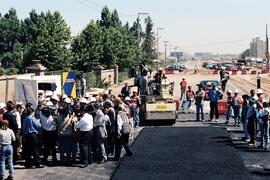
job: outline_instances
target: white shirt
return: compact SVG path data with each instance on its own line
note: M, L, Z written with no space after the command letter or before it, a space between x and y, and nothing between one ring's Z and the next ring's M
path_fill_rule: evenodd
M117 122L118 128L118 132L119 134L122 129L123 121L120 115L117 115Z
M238 106L238 98L236 96L234 100L235 101L234 105L237 106Z
M81 119L81 120L76 123L76 127L80 129L80 131L84 132L89 131L93 129L93 119L92 115L91 115L87 113L85 113Z
M17 111L14 112L14 113L16 117L16 121L18 126L18 129L21 129L21 114Z
M52 131L56 130L56 126L55 122L53 118L53 116L49 115L51 116L47 117L46 116L42 114L42 111L40 114L41 125L44 130L48 131Z
M258 80L261 79L261 74L258 74L257 77Z

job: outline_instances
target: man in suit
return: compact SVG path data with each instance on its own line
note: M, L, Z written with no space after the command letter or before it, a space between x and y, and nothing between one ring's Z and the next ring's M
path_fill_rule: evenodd
M122 88L121 93L124 98L130 96L131 92L131 90L129 86L128 87L128 83L125 83L125 86Z
M97 155L99 160L99 163L103 163L107 161L107 157L105 147L105 143L107 135L106 127L105 122L104 114L103 113L100 109L100 105L98 104L94 104L94 111L95 115L94 120L94 132L96 140Z

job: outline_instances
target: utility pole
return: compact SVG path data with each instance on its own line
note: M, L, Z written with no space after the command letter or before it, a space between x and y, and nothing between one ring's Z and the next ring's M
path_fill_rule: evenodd
M138 12L137 24L138 28L137 26L138 30L137 28L138 32L138 47L140 47L140 37L141 39L140 34L139 24L140 22L140 15L148 15L148 13L144 13Z
M163 30L165 28L157 28L157 70L159 67L159 30Z
M165 45L165 68L167 65L167 45L169 41L164 41Z
M268 74L269 72L269 64L270 56L269 52L268 37L268 26L266 23L266 54L267 66Z

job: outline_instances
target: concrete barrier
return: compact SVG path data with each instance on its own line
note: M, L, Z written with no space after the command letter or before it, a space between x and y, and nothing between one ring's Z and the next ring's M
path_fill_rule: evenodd
M242 75L246 75L247 73L246 69L245 71L244 69L241 73Z
M251 72L252 75L257 74L257 71L254 70L252 71Z
M232 75L237 75L237 71L232 71Z

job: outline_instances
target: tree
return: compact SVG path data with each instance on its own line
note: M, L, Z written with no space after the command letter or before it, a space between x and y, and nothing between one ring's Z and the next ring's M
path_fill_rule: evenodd
M107 6L106 6L102 9L101 16L101 20L99 22L101 28L104 29L108 29L111 25L111 17L110 12Z
M34 32L32 32L33 43L31 45L31 52L33 55L32 59L40 59L43 65L49 70L67 70L71 69L72 65L72 55L70 50L68 47L70 43L71 38L71 34L70 29L58 11L56 11L52 14L49 10L45 15L43 12L37 17L37 22L35 23L33 18L33 26Z
M143 58L148 61L147 62L151 63L156 57L155 42L155 36L153 30L153 25L152 20L149 15L145 20L146 25L145 36L144 41L142 45L143 53Z
M117 10L114 10L111 15L111 26L115 28L116 29L120 28L122 24L119 18L119 16Z
M247 57L250 57L250 49L246 49L241 55L241 58L244 59Z
M76 69L82 71L86 72L90 72L94 66L98 65L103 56L103 51L102 40L103 42L102 30L99 26L97 22L96 24L92 19L90 22L82 32L79 36L75 37L71 45L73 54L76 61L75 65Z

